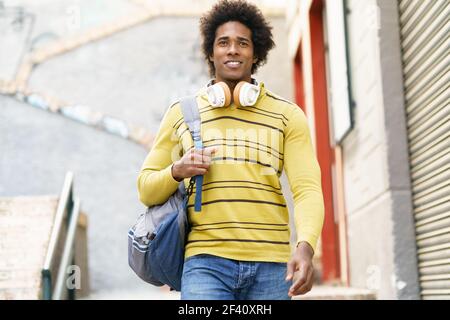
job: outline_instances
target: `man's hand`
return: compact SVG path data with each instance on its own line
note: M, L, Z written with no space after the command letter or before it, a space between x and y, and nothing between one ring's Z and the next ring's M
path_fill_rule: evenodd
M218 151L218 147L208 147L201 150L197 150L193 148L188 151L181 159L175 162L172 166L172 175L175 180L180 181L185 178L189 178L193 176L199 175L203 175L207 173L211 162L211 157L214 153Z
M311 290L313 283L314 267L313 269L312 259L314 254L313 250L310 245L306 242L300 242L297 247L291 259L287 265L287 272L286 281L293 279L295 271L299 271L295 278L296 278L289 290L288 295L291 297L296 295L300 295L305 294Z

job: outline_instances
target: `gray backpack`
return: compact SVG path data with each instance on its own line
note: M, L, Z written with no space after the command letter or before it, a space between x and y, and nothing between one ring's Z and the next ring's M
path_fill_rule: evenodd
M185 243L190 229L187 214L187 206L189 197L193 192L193 187L196 183L196 191L195 208L201 208L201 196L203 176L196 176L191 178L187 191L184 185L184 181L181 181L175 193L171 195L165 203L147 208L146 212L140 215L137 221L128 233L128 261L130 266L137 275L146 282L158 286L167 285L177 291L181 291L181 279L184 261ZM181 108L184 119L192 135L195 148L203 148L200 136L200 126L201 122L195 95L181 99Z

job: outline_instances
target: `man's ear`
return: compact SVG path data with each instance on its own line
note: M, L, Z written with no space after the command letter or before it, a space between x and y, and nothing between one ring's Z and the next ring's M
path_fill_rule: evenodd
M257 63L258 59L259 58L255 57L253 59L253 63Z

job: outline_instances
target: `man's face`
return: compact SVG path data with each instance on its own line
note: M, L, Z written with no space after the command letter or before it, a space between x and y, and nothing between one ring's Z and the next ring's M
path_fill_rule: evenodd
M214 64L216 81L237 82L242 80L250 82L251 78L251 73L252 65L257 61L254 57L254 51L251 34L251 30L241 23L234 21L225 23L217 28L213 49L213 55L209 58Z

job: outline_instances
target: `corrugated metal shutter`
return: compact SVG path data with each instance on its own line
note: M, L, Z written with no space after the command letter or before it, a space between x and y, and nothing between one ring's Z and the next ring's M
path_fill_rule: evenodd
M449 88L450 80L449 30L450 0L400 0L399 8L406 106L414 212L415 216L421 293L423 299L450 299L450 108L449 104L450 92Z

